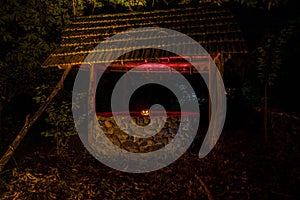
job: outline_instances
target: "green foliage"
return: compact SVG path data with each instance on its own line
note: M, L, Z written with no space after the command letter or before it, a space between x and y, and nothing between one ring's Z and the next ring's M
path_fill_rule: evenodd
M258 66L258 79L262 82L264 89L264 125L265 139L268 143L269 132L268 134L269 126L269 116L268 106L269 96L268 87L274 85L275 81L277 78L279 70L283 60L282 55L283 48L286 43L289 36L293 33L294 25L289 22L286 28L281 29L280 34L272 34L268 36L264 45L257 48L258 54L257 60Z
M247 54L243 55L230 55L229 58L225 64L224 82L227 88L226 90L228 99L236 100L242 102L246 99L245 103L257 104L260 98L260 95L258 90L256 81L257 77L256 71L254 67L256 64L256 57L252 54Z
M64 1L51 1L39 0L23 1L19 0L13 1L5 0L0 2L0 29L1 31L0 44L3 50L0 54L0 71L1 75L0 80L0 97L6 101L10 101L14 97L22 93L31 92L42 80L45 75L40 67L42 63L45 59L55 48L60 39L60 34L65 25L69 22L70 18L68 11L68 4L65 4Z
M46 110L45 120L47 127L41 134L52 139L56 144L57 155L61 155L67 150L68 146L68 142L71 136L76 135L77 133L72 113L72 106L74 106L74 109L80 109L76 104L72 105L71 96L72 98L71 92L64 89L63 88L56 97L50 104ZM42 105L45 101L49 94L53 88L52 88L44 84L36 88L36 95L34 99L37 104ZM86 93L79 93L76 101L80 101L83 97L87 95ZM80 123L87 115L83 115L76 123Z
M278 34L273 34L269 35L266 39L266 42L261 46L257 48L258 55L257 56L258 77L261 82L265 85L266 85L270 86L275 84L274 83L278 75L279 70L282 63L283 58L282 57L282 52L287 41L289 37L293 32L294 26L292 22L289 22L287 26L288 27L283 28Z
M117 6L125 7L131 11L132 11L139 8L140 7L145 7L147 4L146 0L109 0L110 3L116 6L119 5Z
M45 93L46 89L51 89L45 87L45 83L54 86L58 80L59 74L57 69L42 69L41 66L44 61L55 49L60 42L62 31L69 22L73 19L74 11L73 3L79 2L77 6L75 3L75 10L77 14L81 15L85 12L91 12L95 9L102 6L102 1L94 0L31 0L27 1L17 0L12 1L6 0L0 1L0 32L1 30L0 43L2 50L0 54L0 114L6 117L0 118L0 129L4 130L2 126L5 124L5 131L8 127L14 133L20 127L16 125L17 116L12 121L10 117L12 108L11 101L16 97L22 95L33 96L36 88L40 90L35 98L37 103L42 103L46 98ZM74 126L72 126L71 111L71 102L61 99L50 105L47 111L49 115L46 121L51 127L56 127L44 133L47 136L52 136L59 138L74 134ZM11 121L8 125L7 121Z
M269 11L275 7L279 7L279 6L287 4L288 0L201 0L198 2L203 3L217 3L215 4L221 5L224 3L234 3L242 5L247 7L258 8L263 8L269 10Z
M57 96L60 97L51 102L46 111L47 115L44 121L50 126L40 134L45 135L43 136L52 138L55 143L56 141L56 147L57 155L61 155L65 152L68 147L68 143L70 136L77 134L74 123L72 115L71 102L68 98L71 94L64 90ZM46 85L42 85L36 88L37 93L34 99L39 105L43 104L47 97L49 92L53 89Z
M94 14L95 10L97 9L101 9L104 5L103 1L99 0L72 0L73 14L73 15L77 16L86 15Z
M9 115L12 108L11 101L16 97L22 95L32 96L35 88L43 83L47 83L51 85L56 83L56 78L57 72L47 69L43 69L40 67L42 63L54 50L59 42L61 33L64 28L70 21L72 14L72 1L54 0L30 0L26 1L18 0L4 0L0 2L0 32L1 30L0 43L2 49L0 53L0 107L2 107L2 114L6 116L0 119L2 127L5 122L7 128L15 131L16 125L12 126L6 123L8 114ZM12 121L12 124L16 124L16 121Z
M72 135L77 134L74 124L72 114L71 101L66 99L71 96L69 95L71 94L66 91L62 91L62 93L58 96L61 97L57 99L52 102L46 110L47 116L45 120L45 122L49 124L51 128L41 133L44 135L47 137L67 137ZM37 94L33 99L37 102L35 103L41 104L45 101L47 97L46 93L52 90L48 87L50 86L43 85L36 88Z
M279 69L280 65L282 61L280 55L280 50L278 46L272 46L274 45L272 39L268 39L266 45L261 47L257 48L259 54L258 61L258 77L264 85L265 84L269 85L269 86L274 84L274 82L277 77L277 73Z

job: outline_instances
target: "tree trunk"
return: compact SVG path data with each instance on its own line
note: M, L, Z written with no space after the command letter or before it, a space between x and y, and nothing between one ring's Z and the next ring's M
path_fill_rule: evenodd
M9 160L14 153L16 149L19 145L22 140L27 133L30 128L37 120L40 116L45 110L53 99L61 89L63 86L64 81L72 67L68 66L65 70L60 80L52 92L46 100L37 111L31 118L27 115L25 124L24 125L20 131L15 139L9 147L3 157L1 158L0 163L0 172L2 171Z
M134 11L130 3L130 1L128 1L128 7L131 12L133 12Z
M265 141L268 142L268 86L266 82L264 89L264 131Z
M2 115L3 106L1 102L0 103L0 138L2 141L2 118L3 120Z
M75 0L72 0L73 10L73 19L75 22L76 18L76 14L77 16L76 9L76 5Z
M152 0L152 6L151 4L152 8L154 8L155 4L155 2L158 0Z

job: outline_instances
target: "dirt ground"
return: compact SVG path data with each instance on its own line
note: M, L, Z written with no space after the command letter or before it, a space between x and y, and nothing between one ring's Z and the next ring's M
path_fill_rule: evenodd
M48 146L49 140L36 144L32 151L26 152L25 145L21 146L15 160L10 162L5 171L0 174L0 199L296 199L300 194L298 189L299 181L296 165L291 164L291 158L286 158L286 162L282 163L277 162L275 157L268 150L260 130L225 127L220 139L211 153L203 159L198 158L199 145L195 142L188 151L179 159L167 167L157 171L141 174L125 173L110 168L100 163L87 152L76 134L70 138L68 147L58 156L54 143ZM29 137L24 139L29 140Z

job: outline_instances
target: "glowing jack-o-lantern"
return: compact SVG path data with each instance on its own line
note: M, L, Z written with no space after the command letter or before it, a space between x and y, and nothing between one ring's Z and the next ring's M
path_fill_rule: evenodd
M141 115L144 116L149 116L149 110L148 109L144 109L141 111Z

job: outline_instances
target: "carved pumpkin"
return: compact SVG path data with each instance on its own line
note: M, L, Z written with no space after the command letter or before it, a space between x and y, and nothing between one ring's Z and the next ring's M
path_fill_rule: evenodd
M141 115L144 116L149 116L149 110L148 109L144 109L141 111Z

